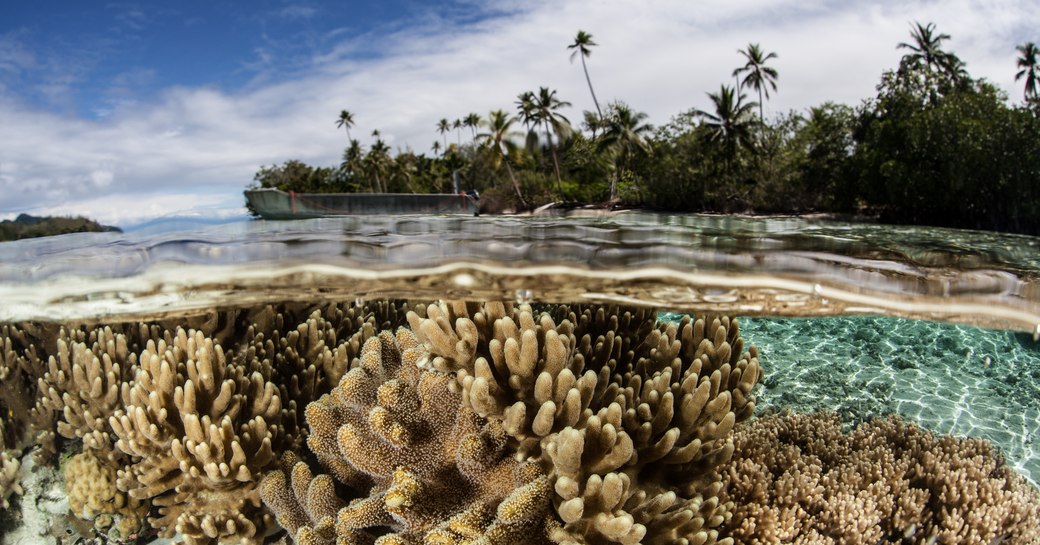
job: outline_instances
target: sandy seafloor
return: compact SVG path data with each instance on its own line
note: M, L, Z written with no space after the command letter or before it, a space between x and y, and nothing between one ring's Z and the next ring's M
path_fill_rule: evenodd
M876 317L843 317L806 319L740 318L741 332L746 342L758 346L765 377L759 382L757 415L784 408L800 412L835 409L849 426L878 415L898 414L936 433L987 438L999 447L1010 464L1035 484L1040 482L1040 344L1027 334L932 322Z

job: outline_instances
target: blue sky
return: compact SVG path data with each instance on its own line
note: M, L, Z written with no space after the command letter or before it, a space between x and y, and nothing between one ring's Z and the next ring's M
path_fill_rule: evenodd
M601 100L623 99L661 125L678 113L706 105L705 92L717 89L741 60L736 50L753 41L778 54L779 90L767 104L767 114L807 108L828 99L855 105L872 93L882 71L898 63L897 43L907 40L911 20L932 21L953 37L948 46L966 61L970 72L1004 87L1015 101L1022 93L1013 80L1016 44L1040 38L1040 2L1019 0L842 1L838 0L495 0L343 2L294 0L143 2L68 1L6 2L0 22L0 219L25 211L40 214L82 214L121 225L153 217L184 213L231 214L241 210L241 192L259 166L296 158L324 166L337 163L347 136L334 125L339 109L351 109L357 121L353 136L367 143L374 128L395 148L426 152L437 139L436 120L511 108L517 94L546 85L574 104L568 115L575 120L592 105L579 64L569 63L567 47L578 29L592 33L598 43L589 62L590 74Z

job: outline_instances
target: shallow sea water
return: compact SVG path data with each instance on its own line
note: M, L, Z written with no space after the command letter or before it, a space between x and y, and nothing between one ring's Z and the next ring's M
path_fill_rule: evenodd
M605 303L654 307L664 321L685 314L728 314L739 318L746 343L759 346L765 376L759 381L757 415L788 408L799 411L834 410L850 425L879 415L898 414L934 432L985 438L999 446L1011 466L1035 483L1040 477L1040 238L976 232L853 224L793 218L743 218L627 213L586 217L536 218L339 218L283 222L241 221L209 226L187 220L158 222L120 234L81 234L0 244L0 323L53 321L98 324L184 317L219 308L245 308L280 302L362 302L376 299L506 301L541 303Z

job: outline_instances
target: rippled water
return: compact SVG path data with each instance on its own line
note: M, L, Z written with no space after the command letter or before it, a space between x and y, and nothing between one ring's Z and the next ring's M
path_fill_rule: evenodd
M245 220L213 225L185 220L160 222L121 233L78 234L0 244L0 323L34 321L101 323L184 317L218 308L239 308L274 302L367 301L386 298L418 300L460 299L553 303L611 303L652 306L667 320L686 314L723 313L741 317L743 337L760 347L765 374L759 390L760 412L782 409L838 411L848 424L894 412L939 433L984 437L996 443L1018 471L1037 483L1040 472L1040 238L955 230L852 224L800 218L758 218L624 213L584 217L351 217L280 222Z
M177 222L153 225L127 233L81 234L0 244L0 320L126 316L142 317L230 305L307 296L510 299L520 292L546 302L618 302L693 312L712 311L755 316L804 316L876 314L950 321L1040 334L1040 238L954 230L851 224L793 218L746 218L623 213L585 218L421 217L396 218L352 217L284 222L247 221L201 226Z

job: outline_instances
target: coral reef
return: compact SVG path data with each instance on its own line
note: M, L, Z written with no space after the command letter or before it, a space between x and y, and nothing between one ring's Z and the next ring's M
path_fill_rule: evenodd
M334 496L330 475L312 476L308 467L291 456L284 459L283 470L270 473L262 483L261 494L299 543L370 543L388 527L392 533L382 538L386 542L453 542L463 536L485 535L489 543L543 542L550 505L549 481L537 465L516 460L505 451L506 436L501 427L460 407L461 397L447 386L452 377L419 369L414 362L422 352L416 337L402 328L395 337L387 331L365 342L360 366L347 373L335 390L307 407L307 418L312 430L308 444L336 479L368 495L347 504Z
M256 475L276 459L275 453L293 442L281 423L295 423L294 403L284 407L276 385L255 369L228 361L221 347L198 331L177 329L169 346L166 340L150 341L140 357L133 383L123 383L122 406L109 420L117 449L130 456L133 462L119 473L118 486L136 500L149 501L158 508L159 515L151 522L167 536L179 531L189 544L236 537L243 543L259 543L267 520L255 491Z
M463 390L463 399L480 415L502 419L506 431L519 442L518 456L541 460L554 486L556 510L565 524L552 535L555 541L583 543L662 543L684 538L693 543L714 543L718 527L728 516L729 507L715 497L721 485L713 467L728 460L733 448L726 437L736 422L749 418L755 405L751 393L759 374L757 351L744 352L737 323L726 318L684 320L677 324L655 324L652 311L562 307L536 316L527 306L508 310L498 303L475 308L459 304L430 306L425 320L411 315L409 321L432 354L427 364L434 369L454 370Z
M136 355L131 353L125 335L114 333L110 326L93 330L86 335L81 330L71 334L62 327L56 340L56 354L48 358L45 372L38 380L39 399L34 410L39 414L53 413L59 416L56 431L64 438L82 440L83 448L111 456L117 454L112 449L113 441L107 419L121 407L120 389L125 380L131 376L131 369L137 364Z
M143 528L148 509L146 504L129 496L116 487L117 466L109 460L100 458L92 451L86 451L72 457L65 465L64 474L70 509L73 515L91 523L97 533L116 540L125 539L139 531Z
M23 380L6 380L2 383L29 401L27 405L43 442L56 434L74 449L82 448L67 482L74 487L89 471L95 476L115 471L114 484L127 506L151 512L148 522L164 536L180 535L189 545L216 543L259 543L273 528L274 518L262 504L256 489L261 473L277 463L279 452L302 447L306 432L301 407L329 390L329 375L338 378L356 363L363 340L375 335L377 325L404 323L406 309L401 303L383 302L369 306L288 304L250 309L231 309L151 323L117 324L92 328L54 324L7 326L0 332L0 372ZM80 486L73 510L78 517L96 511ZM17 460L5 455L4 462L11 475L17 474ZM218 339L232 347L226 353Z
M839 417L833 413L799 414L787 413L758 419L734 432L735 455L722 469L727 481L721 497L734 504L733 517L725 524L725 532L739 544L758 545L786 543L872 545L887 543L923 544L927 543L1034 544L1040 541L1040 493L1009 468L991 444L983 440L938 436L893 417L863 423L848 434L843 433Z
M21 443L0 455L0 499L19 492L19 456L32 426L73 454L64 468L69 507L99 538L117 540L149 531L193 545L254 544L287 538L302 545L504 543L624 544L911 543L1033 543L1040 539L1040 497L983 441L938 437L895 419L877 420L844 434L836 416L776 415L751 421L761 371L755 347L745 348L737 321L724 317L684 318L676 323L657 322L654 311L613 307L447 302L412 307L399 301L348 305L287 303L137 324L83 325L25 324L0 327L0 446Z
M737 322L724 318L657 325L653 311L557 307L538 313L527 305L441 303L407 315L412 331L385 332L364 344L359 366L346 373L332 393L307 406L308 444L329 475L314 476L307 465L290 457L261 484L262 496L299 543L372 542L376 530L389 528L394 537L382 536L381 542L466 542L481 536L486 542L638 543L714 543L731 507L716 497L722 483L713 468L728 460L734 448L727 438L735 423L749 417L755 405L751 393L760 372L755 350L743 353ZM349 503L333 494L336 481L362 494Z
M5 509L10 507L9 497L13 494L22 495L24 491L21 485L20 466L20 460L10 451L3 450L3 445L0 443L0 505Z
M41 359L33 337L24 329L8 324L0 327L0 411L6 421L0 434L0 441L14 448L19 449L28 444L28 432L33 428L50 430L53 426L54 422L50 414L38 415L32 410L36 401L36 394L34 373L41 367ZM37 439L42 443L50 443L50 437L45 433Z

